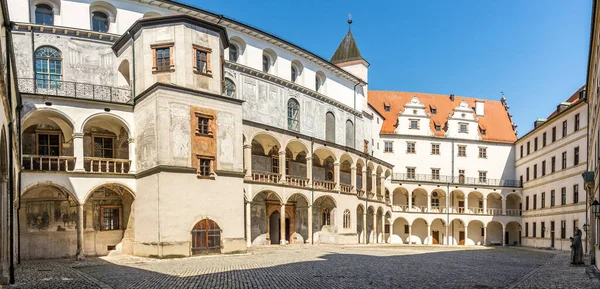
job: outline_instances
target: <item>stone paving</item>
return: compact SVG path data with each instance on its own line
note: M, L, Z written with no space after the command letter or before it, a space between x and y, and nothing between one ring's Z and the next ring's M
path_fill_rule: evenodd
M271 246L254 248L247 254L235 255L220 255L164 260L149 259L116 254L100 258L89 258L85 261L55 260L24 261L16 270L17 283L7 288L191 288L412 288L600 288L600 284L595 275L586 273L587 266L570 266L569 254L518 248L500 248L424 246L382 246L378 247L358 246Z

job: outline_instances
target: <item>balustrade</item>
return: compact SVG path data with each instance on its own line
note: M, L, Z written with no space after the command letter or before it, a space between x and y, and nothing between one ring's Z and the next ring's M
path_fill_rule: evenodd
M268 183L278 183L281 177L281 174L263 171L252 170L252 180L257 182Z
M511 216L521 216L521 210L519 209L506 209L506 215Z
M488 208L487 210L487 214L490 215L502 215L502 209L500 208Z
M322 180L313 180L313 185L315 189L318 189L330 191L334 191L336 186L336 183L334 182Z
M341 193L343 193L350 194L353 188L353 186L345 184L340 184L340 189Z
M357 190L357 195L359 198L363 198L365 194L365 191L362 189L357 189L356 192Z
M23 170L40 171L73 171L75 166L75 162L76 158L72 156L53 156L31 155L23 155L21 161L22 166Z
M308 184L309 179L304 177L294 176L286 175L286 184L297 187L308 187L309 182Z
M84 166L86 171L96 173L111 173L124 174L129 172L130 165L131 161L127 159L104 158L90 157L85 157L85 162Z
M469 207L470 213L475 214L484 214L484 212L483 208L475 207L471 207L470 209Z

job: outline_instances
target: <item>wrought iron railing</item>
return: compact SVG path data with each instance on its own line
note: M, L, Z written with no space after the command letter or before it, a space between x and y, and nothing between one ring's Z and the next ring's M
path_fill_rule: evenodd
M456 177L440 175L422 174L417 174L395 173L393 176L393 181L418 181L440 183L462 184L471 185L496 186L511 187L521 187L522 185L519 180L497 179L484 178L468 177L456 176Z
M45 95L67 97L93 100L117 103L132 103L132 94L130 89L108 86L85 83L58 80L23 78L18 78L18 88L21 93L25 93Z

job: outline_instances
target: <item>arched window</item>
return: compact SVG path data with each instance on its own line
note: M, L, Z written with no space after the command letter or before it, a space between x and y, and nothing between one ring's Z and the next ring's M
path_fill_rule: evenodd
M315 89L318 93L319 92L322 84L319 75L316 75L315 80Z
M331 225L330 219L331 215L329 208L324 208L322 212L322 224L323 226L327 226Z
M299 74L298 69L297 67L292 65L291 68L291 80L292 82L296 82L297 78Z
M292 98L290 98L288 102L288 129L291 130L295 131L299 131L299 105L298 101Z
M235 97L236 89L235 83L230 79L229 78L225 78L224 84L225 86L225 95L229 96L230 97Z
M331 112L327 112L326 117L326 140L330 142L335 142L335 117L333 113Z
M205 219L200 221L196 224L192 230L192 255L212 253L221 253L221 230L219 226L213 221L209 219Z
M351 225L350 220L351 215L350 210L346 209L344 212L343 217L343 228L350 228Z
M239 53L238 47L234 44L230 44L229 49L229 61L232 62L236 62L238 61Z
M351 120L347 120L346 123L346 146L348 147L352 147L352 149L355 145L354 140L354 126L352 121Z
M37 88L60 88L62 83L62 60L61 53L57 49L47 46L38 48L35 52L35 79Z
M322 93L324 93L324 89L325 79L325 75L322 71L318 71L315 76L315 91Z
M264 54L263 53L262 62L262 66L263 72L268 73L270 69L271 65L271 61L268 55Z
M108 32L109 24L109 20L107 14L100 12L97 11L92 13L92 29L93 31L102 32Z
M44 4L41 4L36 6L35 13L35 22L36 24L45 25L53 25L53 11L52 7L49 6Z

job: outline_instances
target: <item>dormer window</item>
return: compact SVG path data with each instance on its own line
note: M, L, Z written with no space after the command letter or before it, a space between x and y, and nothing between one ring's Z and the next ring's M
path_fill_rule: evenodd
M468 125L465 123L459 123L459 133L468 133Z
M390 112L390 106L388 105L384 105L384 109L386 112Z
M419 120L413 120L415 119L411 120L410 119L410 124L409 129L419 129Z
M109 20L107 14L106 14L102 12L93 12L92 15L92 29L93 31L102 32L108 32L109 24Z
M431 110L431 114L437 114L437 109L436 108L432 108Z
M36 24L47 25L53 25L53 10L50 6L43 4L41 4L36 6L35 13L35 22Z
M486 135L486 129L480 129L481 135Z
M436 124L434 127L436 131L439 131L437 132L441 131L441 126Z

